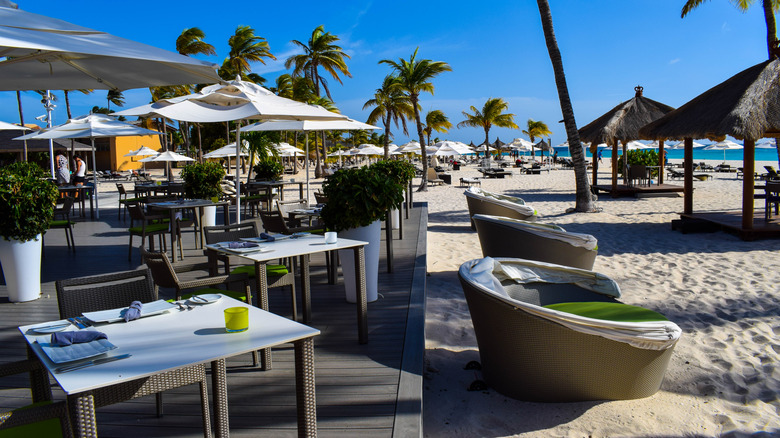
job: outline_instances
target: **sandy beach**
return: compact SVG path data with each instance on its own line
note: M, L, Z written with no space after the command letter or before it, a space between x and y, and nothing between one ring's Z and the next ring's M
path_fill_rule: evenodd
M425 384L424 389L424 429L426 437L643 437L780 436L780 344L777 340L780 333L780 259L777 240L745 242L727 233L684 234L671 230L670 222L683 210L683 197L612 198L603 194L597 202L599 213L565 213L574 206L574 171L556 170L538 175L515 175L511 178L482 180L482 189L522 197L542 214L540 221L557 224L569 231L592 234L599 240L599 253L593 270L609 275L619 283L625 303L643 306L663 313L683 329L660 391L648 399L549 404L522 402L503 396L492 389L471 392L466 389L480 375L463 369L467 362L480 359L467 305L456 274L459 264L482 256L477 234L470 229L464 190L456 184L459 177L480 176L473 165L452 172L455 184L428 188L427 192L415 194L415 201L427 201L429 206ZM694 182L694 211L740 210L742 181L732 173L713 173L713 180ZM600 169L600 182L607 184L610 176L607 160ZM756 202L756 217L763 217L763 201ZM758 162L757 169L778 163ZM732 168L742 165L731 161Z

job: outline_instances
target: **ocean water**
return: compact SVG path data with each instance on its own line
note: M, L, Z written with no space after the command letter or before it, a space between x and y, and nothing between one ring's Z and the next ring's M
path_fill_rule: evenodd
M703 150L703 148L693 148L693 155L694 162L701 161L724 161L724 151L720 150ZM774 148L757 148L755 151L755 161L761 161L778 162L777 150ZM725 161L743 161L743 150L735 150L725 150ZM684 150L680 149L666 150L668 160L682 160L684 157ZM567 147L555 147L559 157L570 157L569 151ZM603 154L603 159L611 158L611 149L604 149ZM592 154L586 150L586 158L591 160ZM540 154L537 151L536 155Z

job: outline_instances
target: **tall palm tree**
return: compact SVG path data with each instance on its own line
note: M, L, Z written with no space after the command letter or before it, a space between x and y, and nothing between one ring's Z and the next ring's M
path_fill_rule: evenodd
M780 7L780 0L762 0L762 4L767 31L766 35L766 39L768 54L770 60L779 55L777 52L778 47L778 43L776 35L776 22L774 14ZM681 18L683 18L690 12L702 4L706 0L687 0L681 12ZM754 4L755 0L732 0L732 3L736 5L742 12L746 12L748 8ZM778 161L780 165L780 138L776 138L775 143L777 151Z
M433 130L434 131L441 133L447 132L453 126L442 110L433 110L426 113L424 131L427 137L427 145L431 145L431 140L430 138Z
M260 62L265 64L264 58L276 59L274 55L270 52L269 44L264 38L256 35L254 29L248 26L238 26L233 36L229 38L230 51L218 73L223 79L230 80L235 79L236 76L244 76L251 72L250 62Z
M403 134L408 135L406 119L413 117L414 112L408 96L402 92L396 85L398 78L388 74L384 79L381 87L375 90L374 97L363 104L363 110L374 107L369 116L366 123L373 124L381 120L386 134L384 138L384 160L389 159L389 145L391 124L394 123L397 128L400 122L403 128Z
M518 125L514 122L514 114L508 113L504 113L508 108L508 103L501 98L489 98L483 106L481 111L473 106L469 107L473 114L468 113L464 111L462 113L467 119L457 124L458 128L463 127L481 127L485 133L485 139L484 143L487 147L489 143L489 130L494 126L506 128L519 129ZM498 152L500 157L501 152L500 147Z
M184 29L176 41L176 49L178 53L186 56L190 56L198 54L213 55L217 54L214 46L204 41L205 37L205 33L197 27ZM185 148L189 151L191 142L190 137L190 131L188 122L180 121L180 130L183 132ZM198 154L198 160L202 163L202 145L199 141ZM200 137L200 125L196 124L198 131L199 139Z
M522 133L528 136L531 143L535 143L535 138L548 137L552 134L548 127L544 122L540 121L535 121L532 119L528 119L527 124L527 130L522 130ZM532 148L531 153L533 158L534 154L534 148Z
M452 71L451 67L445 62L425 59L417 60L418 47L408 61L401 58L396 62L388 59L380 60L380 64L388 64L395 72L399 81L394 86L408 96L413 109L420 144L424 146L424 136L422 124L419 112L419 95L423 92L427 92L433 95L434 87L431 81L440 74L446 71ZM421 147L423 170L423 177L418 191L427 191L427 170L428 166L426 149Z
M313 30L311 37L306 44L297 40L290 41L304 50L303 54L290 56L285 62L285 68L294 67L292 76L298 76L302 74L313 82L316 96L320 96L320 84L324 88L327 96L332 100L331 94L326 81L319 72L319 67L321 67L343 86L339 73L352 78L344 58L351 58L340 46L332 44L339 40L338 36L324 31L324 25L320 25Z
M197 54L212 55L216 55L217 53L214 46L204 41L205 33L200 29L196 27L184 29L176 41L176 49L178 53L187 56L191 56Z
M561 55L558 46L553 27L551 11L547 0L537 0L539 10L546 43L553 68L558 94L571 155L575 173L576 189L576 200L575 211L584 212L595 211L591 195L583 149L581 145L573 109L569 95Z
M122 107L125 103L124 97L121 91L111 89L113 90L108 90L107 95L107 107L109 110L112 103L117 106Z
M18 108L20 120L20 126L24 126L23 110L21 98L21 91L16 90ZM27 140L24 140L23 153L23 161L28 161L28 153Z

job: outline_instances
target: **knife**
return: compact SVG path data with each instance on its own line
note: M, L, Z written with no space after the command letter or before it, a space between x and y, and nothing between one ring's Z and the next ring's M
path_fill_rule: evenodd
M77 319L74 317L70 317L72 318L68 318L68 321L74 325L79 329L83 329L86 328L86 325L85 325Z
M131 354L121 354L123 355L112 356L91 360L86 362L58 367L53 370L54 373L63 373L72 371L92 366L115 361L131 357Z

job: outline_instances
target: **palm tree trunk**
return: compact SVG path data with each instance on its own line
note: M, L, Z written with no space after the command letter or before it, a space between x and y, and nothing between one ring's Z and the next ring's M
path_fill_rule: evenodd
M571 156L574 166L576 186L576 200L575 211L582 212L594 211L594 209L583 151L580 141L573 110L569 95L561 56L555 36L550 8L547 0L537 0L546 42L553 68L562 112Z
M421 147L421 156L423 168L423 172L420 185L417 191L427 191L427 169L428 171L427 153L426 149L423 130L419 112L417 105L418 101L417 95L409 95L414 112L415 119L417 126L418 136Z
M17 93L18 111L19 109L20 125L24 127L24 122L22 106L21 99L21 92L17 90L16 95ZM24 139L23 158L24 162L28 161L28 152L27 141L25 140Z
M773 50L776 46L776 23L773 8L772 6L773 0L763 0L763 6L767 31L767 38L768 54L770 61L773 57Z
M384 147L384 159L389 161L389 143L391 118L388 114L387 116L383 117L384 126L385 126Z

